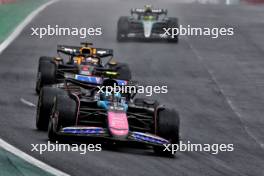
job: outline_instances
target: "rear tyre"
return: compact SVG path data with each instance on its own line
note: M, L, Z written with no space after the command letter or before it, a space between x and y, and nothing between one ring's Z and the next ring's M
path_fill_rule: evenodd
M35 87L37 94L38 94L43 86L52 84L56 83L56 68L57 70L56 64L52 62L52 58L46 57L41 57L39 61L39 66L37 76L36 89Z
M134 100L134 104L138 106L141 106L151 108L156 108L159 104L159 102L155 100L150 100L142 98L135 98Z
M121 42L126 40L127 39L127 35L129 31L129 18L125 16L123 16L119 18L117 28L117 41Z
M157 133L159 136L164 138L170 141L171 144L179 144L179 130L180 120L178 112L174 110L170 109L162 109L158 111L157 124ZM166 148L158 146L154 146L154 152L161 155L173 157L175 155L170 151L162 151Z
M119 76L118 74L117 79L126 80L131 80L132 78L132 74L130 69L128 65L129 64L122 63L118 63L116 66L112 67L113 69L119 73Z
M49 87L43 87L41 90L38 101L36 117L36 126L38 130L41 130L46 131L48 128L49 119L52 111L52 107L54 102L54 97L55 99L56 95L63 95L67 93L61 89Z
M58 139L58 135L57 134L61 128L65 127L74 126L76 122L77 112L77 105L76 101L72 99L67 95L58 95L57 97L56 95L55 101L52 112L52 117L49 122L48 136L50 140L54 141Z
M52 57L42 56L39 58L39 64L42 62L49 62L53 61L53 58Z
M39 72L42 72L43 67L44 68L41 63L44 62L52 62L53 60L53 58L51 57L41 56L39 59L38 65L38 69L37 74L38 74L37 76L37 80L35 88L37 94L39 94L41 87L40 89L40 84L39 79L40 81L39 76L40 76Z
M176 18L169 18L168 24L168 28L179 28L179 26L178 19ZM170 35L169 38L167 40L168 42L173 43L178 43L179 38L177 34L176 37L175 35L173 39Z

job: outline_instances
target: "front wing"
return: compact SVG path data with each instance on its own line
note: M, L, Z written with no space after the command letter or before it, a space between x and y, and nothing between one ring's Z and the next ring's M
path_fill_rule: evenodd
M58 135L67 136L74 136L93 137L98 137L111 139L116 140L129 141L133 142L137 142L155 146L162 146L165 144L169 144L171 143L167 140L155 135L147 133L138 132L130 131L128 135L125 139L117 139L112 137L109 133L107 129L99 127L82 127L75 126L71 127L66 127L61 129L58 133Z

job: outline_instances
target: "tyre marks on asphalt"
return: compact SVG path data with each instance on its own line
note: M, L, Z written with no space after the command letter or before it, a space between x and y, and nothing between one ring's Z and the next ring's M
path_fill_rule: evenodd
M201 64L203 66L210 76L212 80L215 84L224 98L226 102L229 106L230 108L238 118L241 123L243 126L247 134L263 149L264 149L263 147L264 145L258 137L253 134L249 128L244 120L243 121L242 115L239 111L238 109L229 97L225 92L220 83L218 82L214 73L205 63L204 65L204 60L202 56L200 54L198 50L189 42L187 37L185 37L186 39L186 41L189 45L191 49L199 60Z

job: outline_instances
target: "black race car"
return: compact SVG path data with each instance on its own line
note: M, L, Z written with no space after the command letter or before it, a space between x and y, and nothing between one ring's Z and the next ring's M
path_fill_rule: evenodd
M169 151L163 149L165 149L164 145L179 143L179 115L175 110L169 109L160 104L156 101L151 101L140 98L134 98L135 94L126 95L119 93L98 92L94 88L77 80L71 79L66 79L65 82L66 91L54 88L49 88L49 90L45 90L45 86L42 91L51 94L56 94L49 121L48 132L48 136L50 140L55 141L63 137L68 136L98 137L118 141L128 141L141 143L153 146L155 152L169 156L175 155ZM110 79L104 80L103 85L118 84L116 80Z
M166 34L164 28L177 28L179 27L177 18L169 17L167 17L167 10L163 9L153 9L150 5L146 5L144 9L131 9L131 16L123 16L119 18L117 28L117 40L120 41L124 41L130 38L145 39L143 40L152 39L161 39L166 40L169 42L173 42L177 43L178 41L178 35L171 37L173 36L164 35Z
M42 87L46 85L50 85L58 83L62 83L65 78L70 77L76 76L76 74L88 76L94 75L95 76L99 76L106 71L112 72L110 71L118 72L118 79L129 80L131 79L131 72L128 65L124 63L118 63L113 60L113 50L111 49L97 48L91 47L92 43L81 43L82 46L74 46L58 45L57 50L59 57L45 57L47 56L40 57L39 61L37 77L36 86L36 92L39 93ZM69 56L69 59L66 61L59 55L62 53Z

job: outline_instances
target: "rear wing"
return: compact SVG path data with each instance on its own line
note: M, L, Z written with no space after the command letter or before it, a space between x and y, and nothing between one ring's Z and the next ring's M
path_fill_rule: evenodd
M150 13L160 15L167 15L167 9L152 9ZM132 9L131 10L131 15L135 14L142 15L147 12L145 10L145 9L138 8L134 8Z
M103 57L113 56L113 49L98 48L88 47L80 47L74 46L62 45L58 45L57 47L57 51L58 53L62 53L68 55L74 56L83 55L90 56L94 55L98 56L102 58Z

